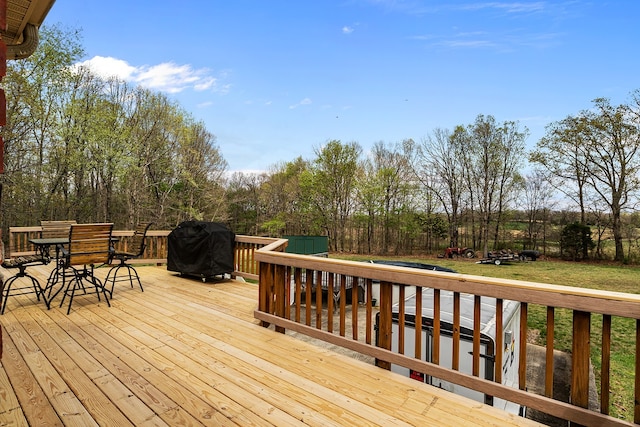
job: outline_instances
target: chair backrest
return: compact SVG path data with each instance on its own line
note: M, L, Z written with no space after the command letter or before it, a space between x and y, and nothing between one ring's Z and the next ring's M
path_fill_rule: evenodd
M113 223L96 223L92 224L74 224L70 225L68 254L67 263L70 265L91 265L103 263L107 263L110 255L110 245L111 235L113 227Z
M69 236L70 228L72 224L76 224L76 220L55 220L51 221L41 221L41 226L42 230L41 235L42 238L52 238L65 237L65 238Z
M134 232L129 249L129 252L138 256L142 256L146 245L146 234L152 223L151 222L139 223Z

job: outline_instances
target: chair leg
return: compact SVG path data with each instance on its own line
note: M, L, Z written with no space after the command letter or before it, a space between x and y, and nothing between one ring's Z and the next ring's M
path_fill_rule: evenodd
M67 316L70 312L71 308L73 299L77 285L81 279L80 278L78 273L74 268L73 271L74 275L72 280L68 282L65 288L65 280L66 276L63 271L63 283L62 287L63 295L59 307L62 307L68 294L69 296L69 304L67 312ZM71 288L72 282L73 284L73 288Z
M13 283L19 278L27 278L31 280L31 284L33 287L33 293L35 293L38 301L40 301L40 295L43 294L43 298L48 308L48 304L44 296L44 292L37 280L26 272L26 267L20 267L18 273L11 277L5 282L2 283L2 287L0 289L0 315L4 314ZM19 295L31 293L24 288L18 288L19 291L24 291L18 294Z
M121 262L117 265L112 267L109 271L105 279L105 288L107 283L111 281L111 285L110 296L112 297L116 281L123 281L126 279L122 278L119 280L117 279L119 272L121 268L126 268L131 288L135 287L134 286L134 278L136 279L140 288L143 293L144 291L141 281L137 272L135 268L125 262Z
M72 280L73 284L73 288L71 288L71 281L67 286L64 292L60 305L62 308L64 301L70 290L69 301L69 305L67 311L67 315L70 314L73 299L77 288L81 288L85 294L87 293L82 279L87 279L94 286L98 300L101 301L100 294L101 290L109 307L110 307L110 303L105 286L102 283L93 273L93 265L90 271L85 267L82 273L73 268L74 276ZM64 275L63 273L63 288L64 286Z
M11 286L11 284L17 279L17 275L10 278L10 279L3 283L2 290L0 293L0 299L2 299L2 305L0 310L0 314L4 314Z
M113 296L113 292L118 271L122 265L122 263L118 264L118 265L111 267L105 278L105 283L105 290L108 282L111 282L111 286L110 295L111 299Z
M92 270L91 276L92 282L95 287L97 296L98 296L98 300L100 301L100 294L99 296L100 290L101 290L107 303L108 307L110 307L110 303L109 298L107 294L106 286L96 277L93 275L93 271Z
M100 292L101 290L109 307L110 307L110 302L107 293L105 285L94 275L94 267L92 264L90 270L85 269L86 276L91 282L95 289L98 301L101 301L100 296Z
M126 264L127 270L128 268L129 273L131 288L133 288L133 278L135 277L142 292L144 292L144 290L142 286L141 281L137 272L134 267L128 264Z

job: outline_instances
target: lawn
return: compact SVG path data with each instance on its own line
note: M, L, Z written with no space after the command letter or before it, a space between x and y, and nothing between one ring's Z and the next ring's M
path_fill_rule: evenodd
M401 258L387 257L384 259L394 259L435 264L454 269L459 273L500 278L520 280L630 293L640 293L640 267L543 260L522 263L518 262L498 266L491 264L476 264L474 260L459 259L455 260L426 257ZM633 422L633 412L635 357L635 322L631 319L613 318L612 324L611 373L611 415ZM571 312L557 308L556 313L554 347L559 350L571 353L571 335L572 323ZM530 305L528 328L539 332L536 344L545 345L546 335L546 307ZM600 354L602 315L592 315L592 360L599 388L600 369L601 365ZM370 259L360 256L341 256L340 258L356 260Z

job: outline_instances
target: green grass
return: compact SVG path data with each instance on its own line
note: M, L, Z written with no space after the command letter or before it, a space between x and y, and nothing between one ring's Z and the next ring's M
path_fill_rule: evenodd
M453 269L460 273L482 276L529 281L629 293L640 293L640 267L613 265L541 260L523 263L516 262L506 265L476 264L474 260L452 260L433 257L421 257L403 258L385 257L385 259L393 259L434 264ZM635 320L615 317L612 319L610 389L611 393L610 415L633 422L634 377L635 365ZM559 351L571 352L572 312L564 309L555 309L555 323L554 346ZM602 316L593 314L591 325L591 352L599 395L601 362ZM540 331L536 344L545 345L546 339L546 306L529 305L528 329ZM344 259L359 260L372 259L361 256L339 256Z

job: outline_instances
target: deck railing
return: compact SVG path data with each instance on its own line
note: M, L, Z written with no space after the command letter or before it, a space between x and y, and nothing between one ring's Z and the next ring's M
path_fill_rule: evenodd
M234 262L235 268L232 276L237 277L243 277L249 279L258 280L258 265L254 255L256 250L277 240L275 239L240 235L236 235L234 251ZM128 262L143 264L166 264L167 260L168 247L167 240L170 230L151 230L147 232L146 246L143 256ZM41 226L32 226L30 227L9 227L8 245L5 252L6 258L35 253L35 247L29 243L29 239L41 237ZM131 238L134 234L134 230L113 230L112 235L118 238L114 248L120 251L126 251L131 243Z
M255 252L255 259L260 263L259 304L254 316L265 326L274 325L277 331L293 330L374 357L378 366L388 369L393 364L530 408L570 421L575 425L633 425L608 415L612 400L609 390L612 334L611 330L612 318L633 319L636 337L635 364L635 375L634 421L640 423L640 295L617 293L562 286L439 272L283 253L287 240L280 240ZM553 398L554 364L553 360L554 322L559 308L573 312L572 363L570 404ZM528 309L531 304L546 307L547 315L546 359L543 368L545 391L543 396L527 391L527 331ZM433 323L430 362L423 361L422 322L415 321L415 336L405 337L403 324L409 316L403 302L408 295L416 294L415 313L421 313L421 294L426 287L433 289ZM480 352L480 317L482 300L495 299L496 307L494 366L493 381L479 377L479 368L482 358ZM519 327L519 351L514 355L517 366L516 388L501 385L503 366L511 355L505 336L511 335L503 329L503 309L508 301L520 302ZM600 391L600 411L587 409L589 404L591 324L592 317L601 317L602 323ZM460 301L470 295L473 303L472 375L460 372L461 334ZM440 347L441 303L445 294L453 300L451 370L439 364ZM364 331L359 327L357 303L347 309L346 302L349 296L357 302L359 288L364 288L366 315ZM372 301L374 286L379 286L379 320L374 328ZM323 305L322 288L337 290L337 299L326 297L327 310L312 310L312 306L319 307ZM404 354L404 340L415 339L415 354ZM394 321L399 335L394 341L392 331ZM348 319L352 326L347 330Z

